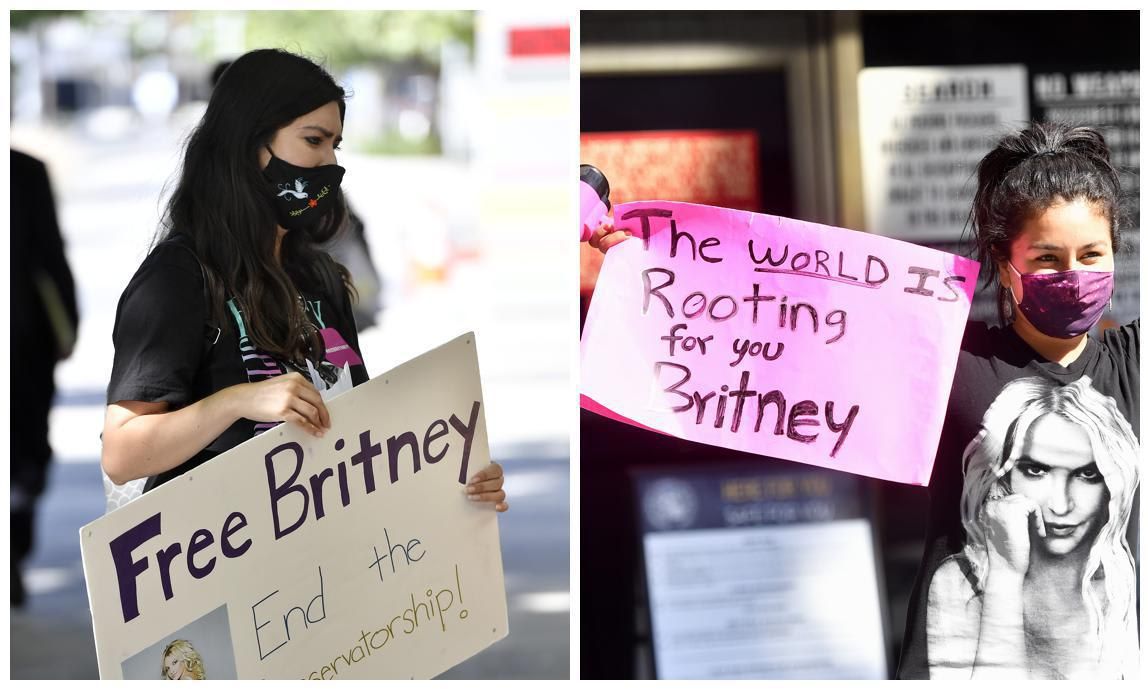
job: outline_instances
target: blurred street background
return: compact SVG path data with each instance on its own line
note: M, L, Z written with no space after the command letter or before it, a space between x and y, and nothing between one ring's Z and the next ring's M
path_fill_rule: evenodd
M348 171L342 188L363 223L373 272L345 259L360 289L360 345L372 376L470 329L477 333L492 455L505 465L511 510L500 520L511 627L510 637L444 675L450 678L565 678L569 676L569 430L574 422L569 366L571 339L570 193L572 107L569 101L569 18L561 12L510 13L481 12L12 11L11 16L11 146L45 161L51 178L67 255L76 281L81 321L75 353L57 368L51 431L54 460L46 493L39 502L36 546L25 575L29 598L11 617L11 678L94 679L98 676L77 530L105 512L99 458L106 385L112 361L112 328L118 297L146 254L157 227L166 187L175 181L183 141L204 110L215 65L258 47L282 47L321 61L351 93L339 162ZM13 405L19 400L19 372L13 364Z

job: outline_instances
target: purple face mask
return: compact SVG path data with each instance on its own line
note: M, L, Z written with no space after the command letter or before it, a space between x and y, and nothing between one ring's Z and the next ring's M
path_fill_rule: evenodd
M1038 331L1051 337L1068 339L1087 333L1099 320L1114 291L1114 272L1076 270L1039 274L1021 274L1009 263L1010 272L1021 284L1021 300L1017 305L1028 320Z

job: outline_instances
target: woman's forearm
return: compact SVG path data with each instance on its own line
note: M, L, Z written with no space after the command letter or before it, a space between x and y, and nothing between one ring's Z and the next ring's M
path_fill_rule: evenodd
M209 444L238 419L245 418L258 422L287 421L296 424L316 437L321 437L330 426L330 417L321 395L311 382L296 371L255 383L242 383L223 389L200 401L175 411L169 411L165 403L123 401L109 405L104 427L102 461L105 472L117 485L136 478L157 475L181 465Z
M141 413L124 405L109 405L104 429L101 461L104 471L118 485L137 478L154 476L178 467L203 449L241 417L237 400L239 386L232 386L179 410L154 413Z
M991 563L985 580L979 636L972 677L1002 677L1023 678L1027 677L1023 595L1024 574L1016 572L1002 563Z

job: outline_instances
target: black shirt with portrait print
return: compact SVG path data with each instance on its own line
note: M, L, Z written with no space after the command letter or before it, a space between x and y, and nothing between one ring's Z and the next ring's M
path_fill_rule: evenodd
M124 401L167 402L171 411L190 405L230 386L262 380L297 369L253 347L245 336L242 310L232 300L227 307L226 323L213 323L204 282L204 273L188 239L178 235L157 245L138 269L119 300L113 332L115 354L107 395L108 404ZM354 386L369 379L361 354L349 298L339 279L332 259L321 253L322 269L333 276L323 287L302 290L309 319L324 333L327 350L325 358L338 364L349 363ZM150 490L218 456L276 424L240 419L185 463L147 480L145 490Z
M1132 324L1106 330L1099 338L1089 337L1085 349L1076 360L1065 366L1043 359L1010 328L990 327L983 323L970 322L967 327L958 360L945 421L929 486L930 510L924 557L910 600L898 676L905 679L927 679L930 673L926 630L928 607L926 603L933 575L944 560L961 551L966 541L960 507L964 479L962 461L965 450L978 432L986 412L1005 385L1017 379L1036 376L1059 385L1066 385L1088 375L1096 392L1112 398L1139 441L1139 319ZM1129 531L1129 545L1137 553L1138 496L1133 505Z

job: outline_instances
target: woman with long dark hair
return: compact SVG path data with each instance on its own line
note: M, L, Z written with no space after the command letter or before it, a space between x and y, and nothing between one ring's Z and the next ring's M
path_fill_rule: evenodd
M168 204L159 240L130 282L119 303L113 336L116 352L108 391L102 455L103 469L116 484L147 476L147 490L183 473L279 423L288 421L319 437L330 427L330 418L314 379L329 387L349 375L355 385L367 380L351 309L351 288L347 271L316 247L341 229L345 214L339 186L345 171L336 162L346 108L345 93L322 67L303 57L279 50L254 50L235 60L219 79L200 123L187 142L181 173ZM501 466L493 462L470 481L471 498L492 503L499 512L506 509Z

